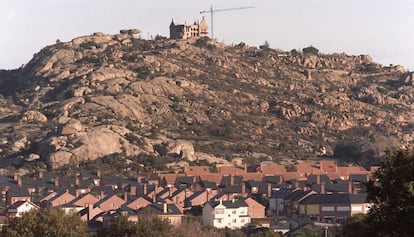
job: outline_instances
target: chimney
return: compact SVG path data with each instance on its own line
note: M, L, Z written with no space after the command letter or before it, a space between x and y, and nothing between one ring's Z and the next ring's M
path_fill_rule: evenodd
M76 197L79 197L80 195L81 190L80 189L76 189L75 194Z
M127 202L128 200L128 193L126 192L124 192L124 201Z
M322 182L320 185L320 192L321 194L325 194L326 192L326 186L325 182Z
M210 191L209 190L205 190L206 194L206 204L209 200L210 196Z
M101 170L98 169L96 172L97 177L101 178Z
M168 213L168 208L167 203L164 202L163 205L163 212L164 214Z
M144 184L143 187L143 196L147 195L147 184Z
M101 191L100 194L100 198L98 199L102 199L106 196L105 195L104 191Z
M195 176L193 176L193 186L197 181L197 177Z
M282 184L284 182L284 178L281 174L279 177L279 184Z
M272 194L272 184L271 183L267 183L267 196L270 198Z
M156 198L157 193L156 195L156 191L154 188L153 197L153 203L156 203L157 201L157 196Z
M58 177L55 177L54 181L54 185L55 187L59 187L59 179L61 179L57 176Z
M298 181L296 179L294 186L295 184L295 188L299 188L299 186L300 186Z
M75 187L78 187L80 183L80 179L79 176L76 176L75 181Z
M234 177L231 173L230 176L230 185L234 185Z
M22 178L19 176L18 175L17 181L18 187L21 188L22 188Z
M93 217L93 204L90 204L89 202L88 207L87 221L91 220Z
M38 174L38 180L42 180L43 178L43 171L39 171Z
M319 174L317 174L316 177L316 184L320 184L320 178L321 178Z
M349 194L353 193L353 184L352 180L348 180L348 192Z
M134 196L138 195L137 194L137 187L135 186L130 186L130 194Z
M247 165L245 161L244 164L244 172L247 173Z
M242 191L242 196L245 196L246 192L246 186L245 182L242 182L242 189L241 193Z
M179 204L179 198L178 194L175 198L175 203L178 204Z

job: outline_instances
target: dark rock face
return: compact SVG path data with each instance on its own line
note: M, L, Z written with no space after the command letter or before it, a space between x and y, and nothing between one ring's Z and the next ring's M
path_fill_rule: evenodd
M342 142L355 141L369 143L376 147L378 154L388 146L408 146L414 144L414 92L413 75L404 71L401 67L384 67L376 63L368 56L350 56L342 54L322 55L305 55L245 46L228 46L212 42L200 47L193 41L167 40L145 41L128 34L111 35L94 34L43 48L25 67L12 71L0 71L0 169L10 166L12 160L25 158L15 167L30 166L34 161L56 168L66 164L92 160L114 153L123 153L127 156L142 153L160 155L159 144L181 144L174 152L192 160L197 159L198 154L209 154L219 157L245 157L254 152L264 154L275 159L285 158L304 159L318 157L322 146L326 154L332 154L336 145ZM165 153L172 147L165 147ZM380 140L382 145L375 146Z

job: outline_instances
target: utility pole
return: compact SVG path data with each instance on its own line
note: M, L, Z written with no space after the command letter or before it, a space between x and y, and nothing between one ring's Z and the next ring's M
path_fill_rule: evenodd
M211 39L214 40L213 25L213 16L215 12L220 12L227 11L238 10L254 8L253 6L241 7L236 8L218 9L213 9L213 6L211 5L209 10L200 11L200 14L209 13L210 13L211 27L210 25L211 31Z

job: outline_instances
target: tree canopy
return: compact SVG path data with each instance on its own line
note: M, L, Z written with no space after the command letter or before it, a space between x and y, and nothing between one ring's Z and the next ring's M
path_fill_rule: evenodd
M123 216L119 216L112 222L109 228L105 229L98 234L98 236L105 237L122 237L126 236L131 237L162 237L173 236L172 227L168 221L155 217L144 218L139 221L135 223L128 221L127 217Z
M380 168L375 172L373 180L368 183L367 190L368 194L367 201L372 204L371 208L366 216L358 216L354 218L343 227L342 232L342 236L383 236L387 237L400 236L414 236L414 150L388 151L386 161L382 162Z
M23 213L21 217L11 218L8 225L2 228L2 236L15 237L48 237L63 236L84 237L88 236L86 225L76 213L67 214L61 209L54 209L31 210L30 212Z

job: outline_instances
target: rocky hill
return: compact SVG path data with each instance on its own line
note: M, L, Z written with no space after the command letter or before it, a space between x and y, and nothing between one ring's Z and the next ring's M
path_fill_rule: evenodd
M53 168L101 158L111 154L120 153L127 157L143 153L161 156L168 154L185 160L206 159L211 162L244 158L272 159L278 161L290 159L311 159L323 155L332 155L338 146L351 143L358 144L358 152L369 151L378 156L386 147L411 146L414 142L414 85L413 74L398 66L383 66L374 62L368 55L352 56L341 54L321 54L312 46L301 52L285 52L266 47L250 47L243 43L231 46L213 42L207 39L191 40L171 40L160 37L152 41L139 39L135 30L122 30L120 34L110 35L99 33L48 46L38 52L28 64L14 71L0 71L0 168L5 169L27 167L37 168L46 166Z

